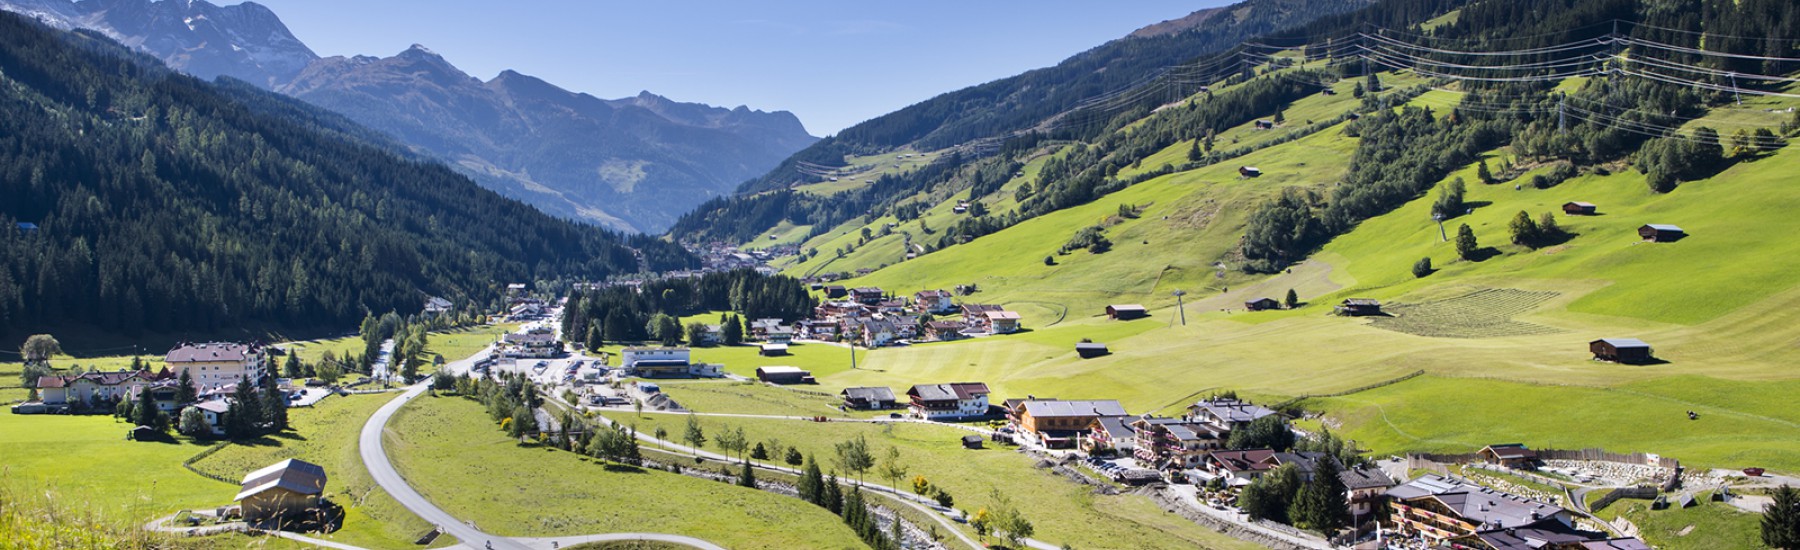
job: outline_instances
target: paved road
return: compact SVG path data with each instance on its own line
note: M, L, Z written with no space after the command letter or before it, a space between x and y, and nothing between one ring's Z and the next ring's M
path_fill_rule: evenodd
M726 550L721 547L700 539L676 535L649 533L619 533L548 538L512 539L491 535L461 521L433 504L414 489L395 469L385 452L382 438L386 425L401 407L428 390L429 382L412 385L402 395L380 408L364 426L359 438L361 458L375 481L396 500L420 518L443 529L444 533L457 538L468 548L485 548L490 545L497 550L532 550L588 542L628 540L651 540L685 545L706 550ZM468 358L447 364L445 368L453 374L466 371L476 361L492 353L491 347Z

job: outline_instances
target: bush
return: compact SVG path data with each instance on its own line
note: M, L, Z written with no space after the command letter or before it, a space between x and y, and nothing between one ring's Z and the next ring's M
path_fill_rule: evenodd
M1414 264L1412 268L1412 274L1417 278L1422 278L1429 275L1433 272L1432 263L1430 257L1424 257Z

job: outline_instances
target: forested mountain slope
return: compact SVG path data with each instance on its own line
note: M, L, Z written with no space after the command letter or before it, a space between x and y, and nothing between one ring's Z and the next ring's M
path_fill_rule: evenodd
M507 282L559 276L595 276L638 271L638 261L621 236L554 218L485 190L439 164L405 159L358 139L339 118L280 97L239 87L226 92L96 36L57 31L8 12L0 19L0 198L0 333L62 325L90 325L127 332L143 330L205 335L260 327L296 329L349 326L369 311L416 311L427 295L446 296L460 303L487 304ZM693 261L685 252L649 238L635 238L656 268L682 267Z

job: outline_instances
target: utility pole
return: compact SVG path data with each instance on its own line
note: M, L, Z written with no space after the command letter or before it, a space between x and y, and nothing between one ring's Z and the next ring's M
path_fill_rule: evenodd
M1557 110L1558 120L1558 133L1566 133L1566 103L1567 93L1560 93Z
M1740 107L1742 106L1741 98L1741 94L1735 79L1735 72L1727 74L1730 80L1735 99L1736 105Z
M1443 222L1445 218L1443 214L1433 214L1432 219L1437 223L1440 233L1441 242L1447 242L1447 235L1444 228Z
M1176 290L1172 293L1178 300L1178 310L1182 325L1186 326L1184 301L1183 298L1186 293L1184 290Z

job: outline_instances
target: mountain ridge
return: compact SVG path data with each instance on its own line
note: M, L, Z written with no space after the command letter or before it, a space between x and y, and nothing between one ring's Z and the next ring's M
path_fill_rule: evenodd
M365 126L388 133L417 152L443 160L487 187L556 215L632 232L661 232L681 214L708 198L727 194L742 182L768 171L782 159L817 140L792 113L683 103L647 92L629 98L601 99L508 69L485 81L470 75L420 43L387 58L365 55L320 57L295 38L273 11L252 1L223 7L199 0L0 0L0 9L19 12L61 29L93 29L127 46L148 52L172 67L205 79L231 77L343 113Z

